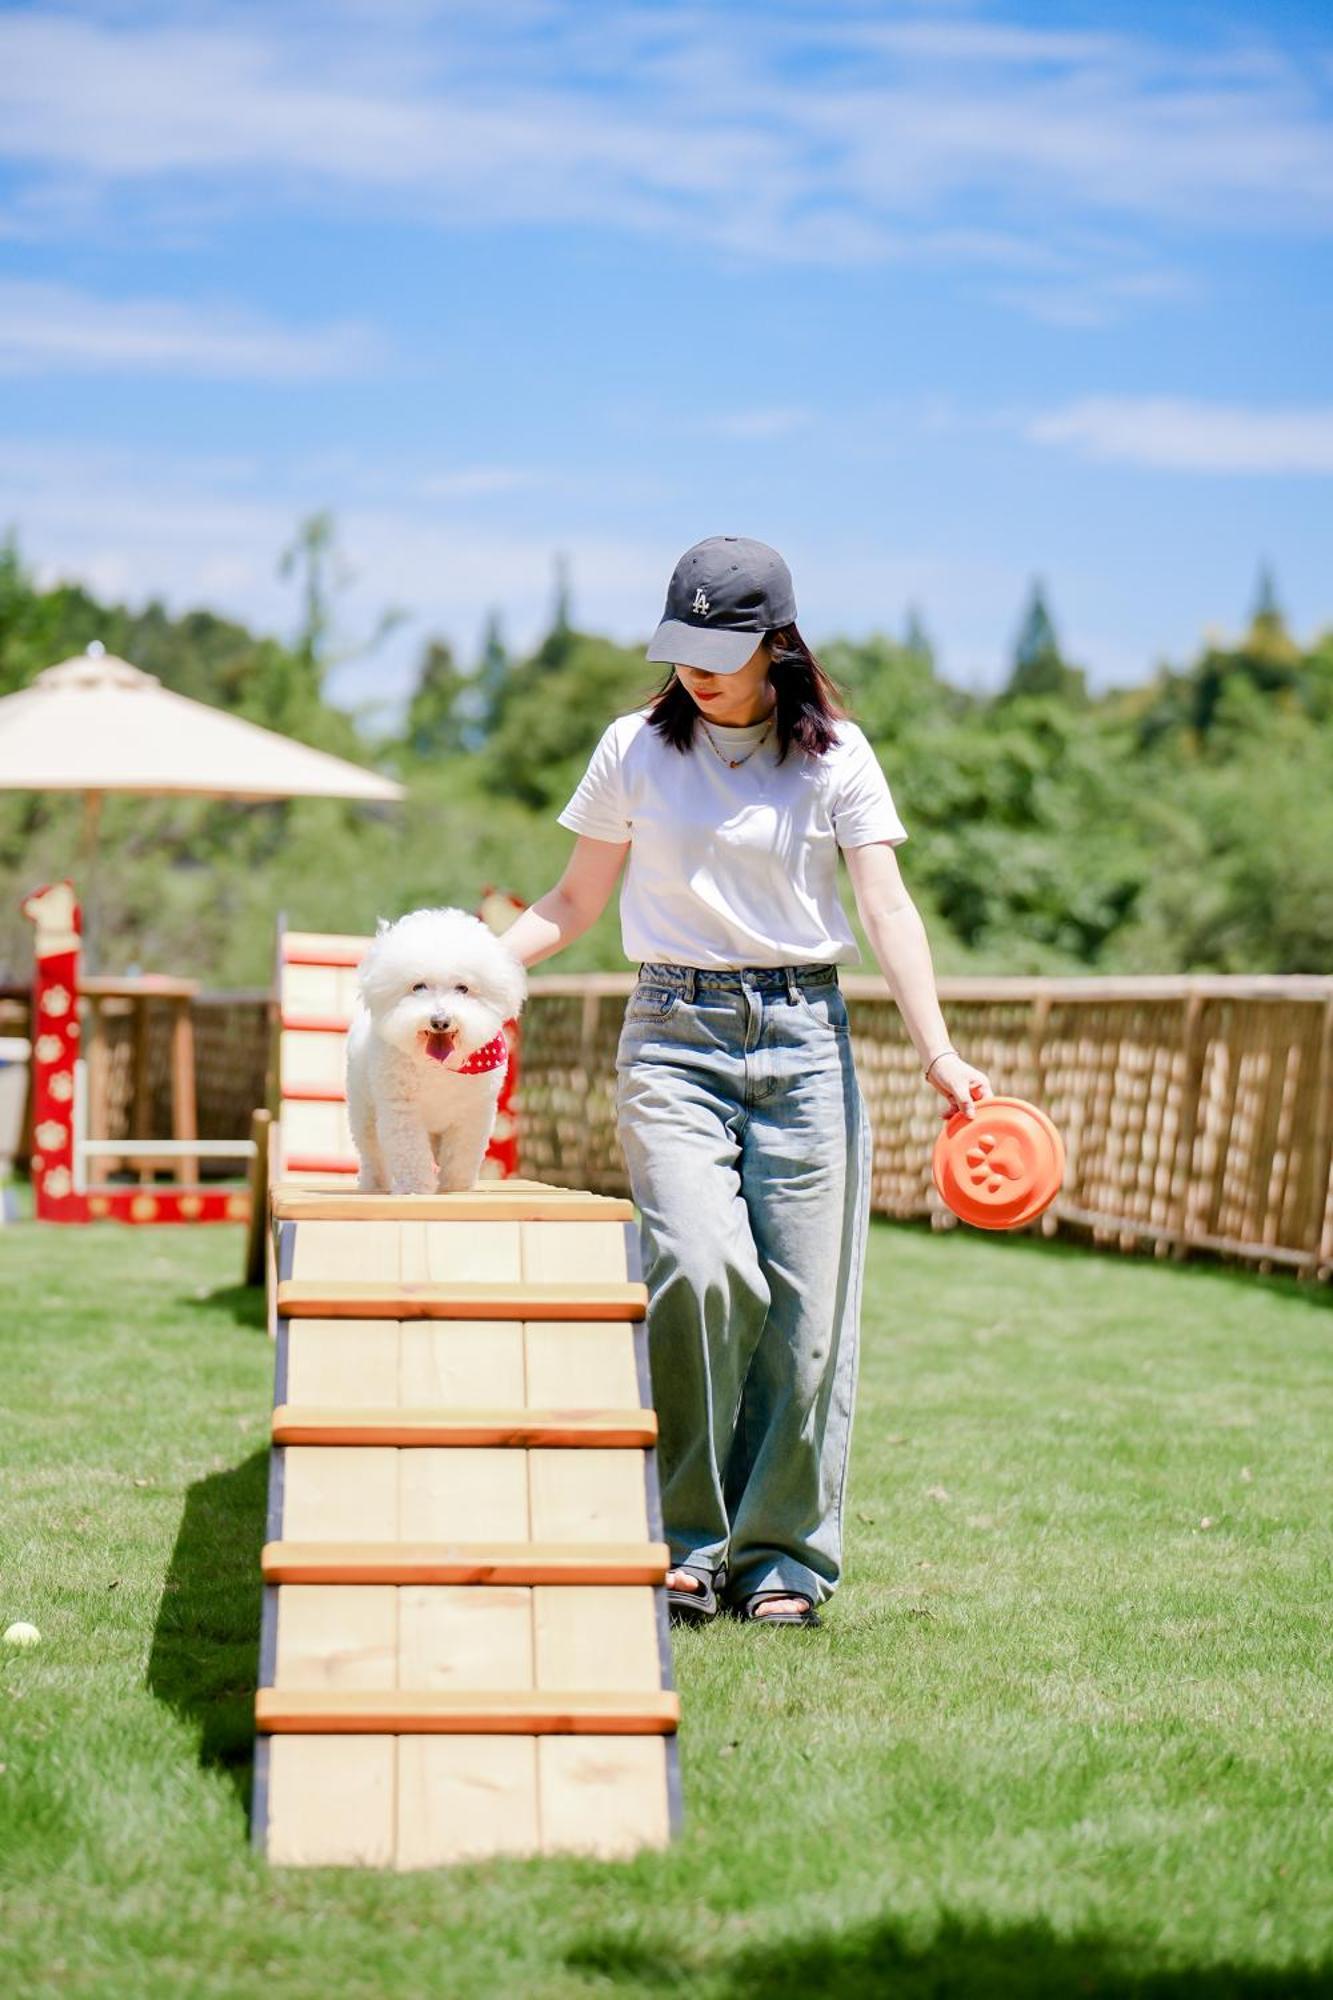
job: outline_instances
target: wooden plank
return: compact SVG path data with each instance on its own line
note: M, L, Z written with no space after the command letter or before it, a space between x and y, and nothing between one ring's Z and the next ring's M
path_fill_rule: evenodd
M399 1225L393 1221L370 1222L353 1229L342 1223L319 1221L300 1221L293 1233L292 1276L299 1280L324 1281L356 1281L395 1284L401 1276Z
M404 1541L454 1542L481 1528L491 1540L521 1543L529 1534L528 1510L527 1455L502 1449L434 1448L398 1452L399 1534Z
M407 1735L397 1738L398 1801L396 1866L400 1870L429 1868L504 1855L532 1855L539 1850L536 1738L521 1736ZM317 1741L314 1737L276 1740Z
M290 1086L341 1090L345 1088L346 1062L346 1035L340 1032L284 1029L280 1038L280 1074L283 1091Z
M316 1161L324 1171L324 1163L349 1161L354 1172L357 1162L345 1105L341 1103L287 1100L281 1110L283 1162Z
M399 1535L398 1453L389 1448L294 1447L285 1450L283 1534L296 1542L339 1542L354 1539L367 1543L394 1543Z
M278 1865L335 1865L390 1866L394 1860L396 1808L396 1741L387 1733L348 1741L341 1737L298 1735L275 1737L271 1747L267 1859Z
M399 1401L400 1333L395 1322L315 1319L292 1322L288 1330L288 1395L295 1404L342 1405L354 1403L366 1409L396 1407Z
M506 1178L503 1184L505 1190L520 1193L539 1191L557 1194L587 1196L588 1190L516 1176Z
M321 1735L403 1733L643 1736L673 1734L679 1722L679 1697L672 1691L552 1691L501 1689L366 1692L258 1689L255 1705L256 1725L260 1733Z
M531 1534L537 1542L620 1542L648 1535L644 1462L640 1451L569 1452L534 1449L527 1454L530 1497Z
M351 1026L350 1012L334 1016L308 1015L283 1008L280 1013L280 1028L301 1034L322 1034L345 1037Z
M557 1229L542 1221L522 1223L522 1279L527 1283L623 1282L627 1278L624 1226L616 1221L599 1219L564 1222Z
M257 1287L266 1284L266 1267L272 1233L268 1209L268 1193L270 1182L270 1164L269 1143L273 1116L267 1108L257 1107L251 1113L250 1136L254 1149L248 1170L248 1192L250 1208L246 1232L246 1245L243 1282L248 1286Z
M631 1325L581 1321L526 1321L523 1328L527 1404L533 1407L551 1407L565 1401L580 1405L631 1406L639 1400L640 1392L635 1356L634 1335Z
M301 1155L296 1161L281 1152L281 1132L273 1143L281 1177L275 1185L285 1188L311 1189L334 1188L342 1189L354 1187L359 1165L355 1160L329 1163L323 1168L300 1163Z
M641 1283L528 1285L467 1283L395 1285L313 1279L278 1283L278 1312L281 1317L456 1318L638 1320L646 1314L646 1286Z
M430 1408L392 1411L290 1403L277 1406L272 1417L272 1439L279 1444L390 1445L398 1448L445 1447L646 1448L656 1442L656 1416L651 1410L543 1410Z
M461 1227L451 1228L436 1222L397 1223L400 1231L416 1230L420 1253L414 1267L409 1269L405 1260L402 1275L405 1280L450 1284L457 1282L514 1284L522 1280L521 1225L514 1220L474 1220Z
M280 953L283 965L325 965L356 968L364 957L372 941L369 936L288 931L282 935Z
M281 1219L315 1219L349 1221L396 1219L436 1221L546 1221L564 1224L581 1221L625 1223L634 1219L634 1208L629 1201L580 1191L551 1188L509 1180L467 1191L442 1194L403 1196L353 1191L325 1194L317 1191L285 1190L274 1197L274 1213Z
M279 1590L274 1685L279 1688L390 1691L397 1685L398 1637L398 1592L390 1586L288 1585Z
M534 1685L532 1609L532 1591L526 1587L481 1589L471 1586L411 1585L398 1589L398 1659L396 1685L403 1690L431 1691L484 1688L529 1689Z
M342 995L339 968L326 965L286 963L283 968L281 978L281 1005L283 1013L292 1016L321 1017L336 1017L348 1011Z
M520 1320L457 1320L407 1323L399 1327L399 1402L404 1409L450 1406L457 1409L493 1406L499 1399L516 1408L525 1402L524 1330Z
M384 1223L371 1222L362 1226L396 1228L400 1247L399 1279L410 1284L460 1281L472 1283L517 1283L521 1278L521 1240L518 1223L500 1218L472 1222L457 1228L443 1228L439 1221L407 1216ZM347 1234L346 1225L323 1223L317 1227L341 1227Z
M577 1544L460 1542L454 1544L286 1539L266 1544L261 1553L261 1573L269 1583L301 1582L486 1584L491 1585L659 1584L665 1577L669 1555L666 1543L633 1542Z
M559 1589L540 1586L532 1591L535 1685L544 1690L571 1690L601 1686L638 1691L659 1690L662 1683L655 1591L649 1586L578 1587Z
M541 1847L544 1854L582 1852L606 1858L624 1858L646 1847L664 1847L670 1838L665 1742L660 1738L594 1738L545 1736L537 1742Z

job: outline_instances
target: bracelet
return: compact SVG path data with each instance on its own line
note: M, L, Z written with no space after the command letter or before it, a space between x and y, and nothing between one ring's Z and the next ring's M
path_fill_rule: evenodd
M922 1075L928 1080L931 1070L944 1054L952 1053L956 1055L960 1052L950 1046L940 1052L930 1061Z

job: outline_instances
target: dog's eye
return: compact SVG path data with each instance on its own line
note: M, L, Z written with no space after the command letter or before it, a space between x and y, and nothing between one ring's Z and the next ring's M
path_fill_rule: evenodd
M413 993L422 993L428 990L426 982L417 982L411 989Z
M469 991L468 986L464 983L459 983L455 985L455 990L466 995Z

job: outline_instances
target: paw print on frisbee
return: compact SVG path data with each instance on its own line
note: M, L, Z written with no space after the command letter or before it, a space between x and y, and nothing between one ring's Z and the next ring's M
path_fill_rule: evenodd
M933 1180L942 1200L960 1219L985 1229L1014 1229L1034 1219L1049 1206L1060 1189L1065 1165L1064 1147L1056 1127L1039 1107L1016 1097L997 1095L977 1100L973 1119L960 1110L951 1115L936 1139L932 1162Z

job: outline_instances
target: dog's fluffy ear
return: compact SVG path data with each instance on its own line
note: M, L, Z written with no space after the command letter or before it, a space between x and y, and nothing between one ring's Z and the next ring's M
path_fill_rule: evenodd
M376 922L375 934L376 939L381 938L391 927L391 921L381 917Z

